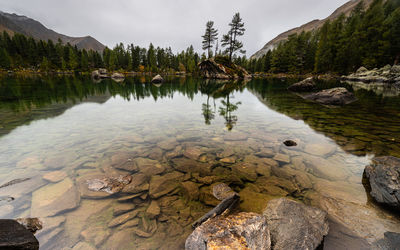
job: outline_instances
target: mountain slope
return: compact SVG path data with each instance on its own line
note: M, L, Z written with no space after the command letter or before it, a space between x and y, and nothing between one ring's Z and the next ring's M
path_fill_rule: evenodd
M328 17L322 20L314 20L299 27L292 29L281 34L276 37L270 41L260 50L254 54L251 58L256 59L260 58L264 55L270 50L274 49L280 42L287 40L290 35L294 34L298 34L304 31L310 31L315 30L323 26L324 23L328 21L333 20L337 18L344 13L347 17L352 11L362 0L351 0L343 5L337 9ZM367 7L371 4L373 0L364 0L364 6Z
M105 47L105 46L92 37L88 36L84 37L70 37L56 32L52 30L47 28L39 22L33 19L29 18L25 16L21 16L14 14L5 13L0 11L0 30L1 32L5 31L11 34L16 33L20 33L24 35L33 37L33 38L47 41L48 40L52 40L53 42L57 42L59 38L65 44L69 42L71 45L76 46L80 49L93 50L101 52Z

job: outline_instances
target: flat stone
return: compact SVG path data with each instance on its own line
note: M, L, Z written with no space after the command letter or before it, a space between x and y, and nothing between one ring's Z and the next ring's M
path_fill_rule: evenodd
M211 175L212 170L212 166L211 164L199 162L192 159L184 158L176 158L171 160L173 164L172 167L177 170L184 173L198 173L201 175L206 176Z
M309 95L303 96L303 98L317 102L321 104L328 105L344 105L349 104L357 100L353 93L349 92L346 88L340 87L338 88L328 89L315 93Z
M67 174L63 171L55 171L47 173L43 176L43 178L44 180L55 183L60 181L66 178L67 176Z
M133 210L136 207L135 204L131 203L122 203L124 204L119 204L114 207L113 210L113 214L114 216L118 216Z
M240 177L241 179L251 181L253 182L256 181L257 177L256 167L257 166L246 163L240 163L232 165L230 167L234 173Z
M62 182L47 185L35 191L32 195L31 216L36 217L42 217L53 216L68 210L74 209L78 206L80 201L80 197L77 189L73 182L70 178L65 178Z
M312 170L312 174L316 176L324 179L333 180L343 180L347 178L348 174L344 169L337 165L331 162L320 157L310 156L310 155L305 158L304 157L304 162L307 167Z
M286 163L290 163L290 157L287 155L278 153L278 154L275 155L273 159L280 162Z
M186 148L184 152L184 156L190 159L196 160L200 159L199 158L203 153L204 152L200 149L196 147L190 147Z
M268 226L270 230L273 249L291 249L295 250L300 249L316 249L321 244L323 237L327 235L329 230L327 215L327 213L317 208L304 205L299 203L285 198L281 198L270 201L263 214L267 219Z
M199 185L195 183L190 181L186 181L181 183L182 189L184 193L185 196L190 200L198 200L200 194L199 191Z
M326 157L327 157L335 153L337 147L335 145L324 143L320 143L322 144L307 144L305 147L304 151L307 153L319 156Z
M139 170L139 172L144 174L147 176L151 176L159 174L161 174L165 171L165 167L157 161L155 160L144 158L135 158L133 161Z
M83 231L80 234L85 241L90 242L95 246L98 247L111 235L110 231L102 226L90 226Z
M228 157L220 159L220 162L230 164L234 164L236 161L236 157Z
M115 227L124 223L136 217L139 212L139 210L136 210L119 216L113 219L108 223L108 227Z
M32 232L31 232L17 222L13 220L0 220L0 249L18 249L35 250L39 250L39 242L35 237Z
M213 187L212 188L214 197L221 201L235 194L236 194L228 185L224 183L220 183L220 184L213 185Z
M248 134L247 134L240 132L230 132L228 133L223 137L225 141L244 141L248 139Z
M119 229L122 229L135 227L139 225L140 220L139 218L135 218L131 220L130 220L119 227Z
M316 85L314 81L313 77L310 77L306 79L296 83L288 87L289 92L290 91L299 92L309 92L315 89Z
M271 249L271 242L268 228L266 220L263 216L253 213L238 213L240 214L231 215L227 217L219 216L210 219L195 229L191 235L187 239L185 245L185 249L189 250L208 249Z
M175 138L172 138L165 140L158 143L157 144L158 147L164 150L169 151L173 150L178 144Z
M111 165L116 168L118 169L125 170L130 172L134 172L138 171L137 165L135 163L134 165L133 159L131 153L121 152L123 153L118 153L113 155L111 158Z
M132 178L131 182L122 189L122 193L130 193L134 194L149 190L149 185L148 181L149 177L142 173L137 173L132 175Z
M151 178L150 185L149 193L152 198L158 198L171 192L177 188L178 186L178 180L182 178L185 175L179 172L172 172L166 174L162 176L158 175L156 175Z
M147 216L151 219L152 219L159 215L160 213L160 208L157 202L158 201L152 200L149 206L146 211Z
M91 199L100 199L109 197L116 193L120 192L127 184L131 182L132 177L130 175L124 176L113 177L109 177L103 174L91 174L82 176L77 179L77 183L81 197Z

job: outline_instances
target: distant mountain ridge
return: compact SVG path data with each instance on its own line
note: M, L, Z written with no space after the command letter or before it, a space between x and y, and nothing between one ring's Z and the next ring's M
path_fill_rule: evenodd
M0 11L0 32L6 31L10 34L18 33L35 38L35 39L47 41L47 40L51 40L56 43L60 39L64 44L69 43L74 46L76 45L79 49L93 50L96 51L101 52L104 50L105 46L94 38L90 36L82 37L72 37L60 34L52 30L47 28L39 22L33 19L15 14L11 14Z
M254 54L251 58L255 59L259 59L264 55L270 50L274 49L281 42L287 40L290 35L294 34L298 34L304 31L310 31L315 30L323 26L325 22L333 20L337 18L344 13L347 17L359 3L363 1L366 8L374 1L372 0L350 0L350 1L341 6L333 12L330 16L326 18L321 20L317 19L305 24L301 26L282 33L270 41L260 50Z

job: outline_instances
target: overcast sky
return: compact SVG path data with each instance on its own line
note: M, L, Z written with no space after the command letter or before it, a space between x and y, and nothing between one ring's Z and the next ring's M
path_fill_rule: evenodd
M192 44L197 51L201 51L201 36L204 32L205 25L208 20L213 20L221 35L227 32L229 23L235 11L240 13L245 23L246 32L242 40L248 56L260 49L270 40L280 33L303 24L314 19L323 19L348 0L0 0L0 10L27 16L39 21L47 27L65 35L74 36L92 36L107 46L112 47L118 42L129 43L147 47L150 42L159 47L171 46L174 51L182 50Z

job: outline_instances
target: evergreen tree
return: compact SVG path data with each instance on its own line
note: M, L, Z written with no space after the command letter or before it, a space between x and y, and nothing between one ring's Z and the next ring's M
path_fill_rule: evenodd
M229 23L230 28L229 32L227 34L223 35L222 42L222 47L228 47L225 49L225 53L229 55L229 60L232 61L232 55L237 51L239 51L244 54L246 52L243 50L241 50L243 46L243 43L238 40L238 37L243 36L245 31L244 24L241 17L240 18L240 13L236 13L233 18L230 24Z
M213 45L217 39L218 35L218 31L212 26L214 26L214 22L212 21L208 21L206 25L206 30L204 35L202 36L203 40L202 45L203 43L202 49L207 51L208 53L208 57L209 59L212 55L212 49ZM218 48L218 45L217 46Z

